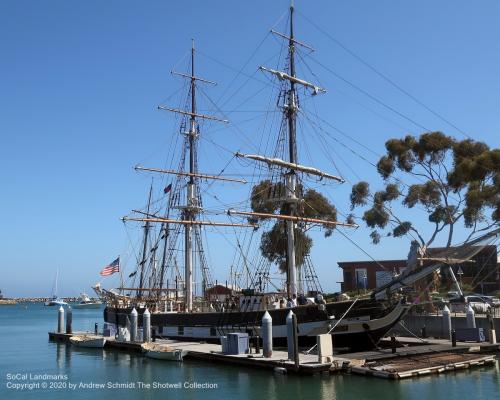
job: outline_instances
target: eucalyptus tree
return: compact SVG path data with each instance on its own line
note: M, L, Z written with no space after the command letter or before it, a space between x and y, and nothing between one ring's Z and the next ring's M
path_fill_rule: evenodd
M278 214L286 215L290 213L289 204L279 201L285 197L285 187L283 183L279 182L274 183L269 180L265 180L253 187L251 197L251 207L253 212L258 213ZM299 217L320 219L330 221L337 221L337 209L323 195L312 189L304 190L303 185L297 185L297 202L295 206L294 215ZM284 221L278 219L271 228L262 234L260 249L264 257L279 266L282 272L286 271L287 242ZM302 266L312 247L313 242L306 230L311 226L298 222L294 230L295 238L295 259L297 267ZM334 225L323 225L326 238L333 233ZM252 217L250 222L255 222L259 219L267 219L263 217Z
M401 237L408 234L414 237L424 251L439 237L443 236L447 247L451 247L457 225L461 224L467 231L467 241L475 234L499 224L500 216L500 150L490 148L487 144L470 139L458 140L441 132L428 132L417 137L408 135L401 139L390 139L385 143L386 153L381 157L376 166L378 172L385 182L382 188L372 193L370 186L365 180L353 185L350 197L351 209L358 207L365 207L362 218L368 227L372 229L370 235L373 243L378 244L383 236ZM423 218L418 218L418 223L407 220L396 212L394 205L397 203L409 209L420 209L423 213ZM423 229L430 225L431 230L426 236Z

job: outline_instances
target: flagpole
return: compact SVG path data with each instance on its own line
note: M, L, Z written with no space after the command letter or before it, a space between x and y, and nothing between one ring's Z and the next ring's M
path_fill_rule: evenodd
M123 273L123 269L121 266L120 254L118 257L119 261L120 271L120 288L123 288L124 286ZM123 294L123 290L120 290L120 294Z

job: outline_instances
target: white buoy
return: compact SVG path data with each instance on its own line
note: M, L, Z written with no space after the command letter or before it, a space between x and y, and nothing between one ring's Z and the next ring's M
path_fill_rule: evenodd
M443 336L451 340L451 332L452 328L451 323L451 316L449 308L445 305L442 312L443 322L442 321L443 327Z
M147 307L143 314L143 342L150 342L151 340L151 324L150 313Z
M496 344L496 334L493 316L492 317L491 311L489 311L487 317L489 325L489 343L492 344Z
M137 341L138 315L138 314L135 308L132 309L130 316L130 340L133 341Z
M475 313L473 309L469 304L466 313L467 327L470 328L476 328L475 317Z
M64 318L65 320L64 312L65 314L63 306L60 306L59 310L58 311L58 327L57 332L60 333L64 333Z
M262 319L262 328L261 332L263 343L263 356L267 358L272 357L273 347L272 322L272 318L267 310L266 311Z
M294 360L294 343L293 322L293 316L294 314L292 310L290 310L286 318L287 336L288 360Z
M72 308L69 306L67 310L66 321L66 333L68 334L72 334Z

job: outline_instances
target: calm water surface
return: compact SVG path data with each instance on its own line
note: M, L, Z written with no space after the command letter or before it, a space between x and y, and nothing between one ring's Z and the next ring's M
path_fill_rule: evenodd
M0 374L1 378L0 399L72 399L110 399L117 400L140 399L288 399L357 399L413 399L417 400L436 399L500 399L500 371L498 362L493 366L437 376L394 382L379 379L345 375L302 377L276 375L267 371L223 366L207 363L187 361L181 364L157 361L117 351L91 350L76 349L68 345L49 342L47 332L55 329L57 320L57 307L45 307L39 304L21 304L14 306L0 306ZM74 330L92 330L96 321L102 327L102 310L73 310ZM154 389L138 388L138 382L149 384L155 382L186 385L207 383L217 387L198 389ZM135 383L136 389L80 388L80 383L86 385L107 384ZM59 389L52 388L12 389L7 386L34 382L59 385ZM67 379L52 380L48 379L36 381L30 378L30 374L66 375ZM28 374L27 378L11 379L18 374ZM67 387L69 383L77 386L74 390Z

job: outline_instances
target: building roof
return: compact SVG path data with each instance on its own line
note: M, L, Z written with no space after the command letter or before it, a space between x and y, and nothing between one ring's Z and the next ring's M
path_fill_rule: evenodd
M205 293L210 294L216 295L227 294L231 294L233 290L233 289L230 288L223 285L216 285L206 290Z
M407 259L397 259L395 260L376 260L348 261L342 261L338 262L339 267L343 269L355 266L358 267L368 266L373 267L377 266L388 267L406 267ZM495 245L486 245L476 254L472 258L480 254L497 252L497 249ZM445 247L433 247L427 249L429 257L435 256L442 252L448 249Z
M374 266L391 267L389 268L398 267L402 267L406 266L406 260L382 260L378 261L368 260L362 261L352 261L338 262L339 268L347 268L356 266L357 267L370 266Z

